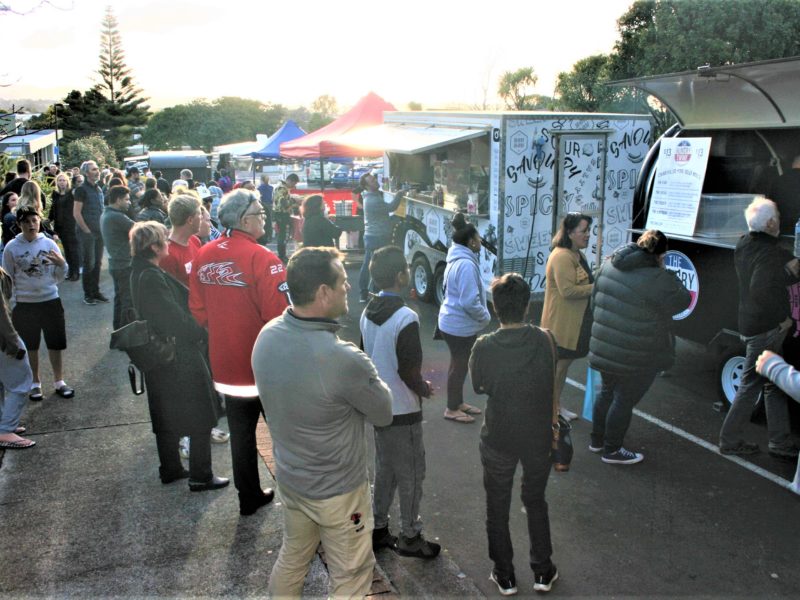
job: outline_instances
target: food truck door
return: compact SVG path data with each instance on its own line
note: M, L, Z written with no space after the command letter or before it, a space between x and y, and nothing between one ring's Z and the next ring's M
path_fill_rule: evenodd
M554 218L552 231L554 235L566 213L578 212L591 216L594 221L586 259L593 268L599 265L602 248L602 225L604 210L605 171L608 133L594 131L590 133L567 133L556 136L557 158L556 172L557 176L557 210L553 211Z

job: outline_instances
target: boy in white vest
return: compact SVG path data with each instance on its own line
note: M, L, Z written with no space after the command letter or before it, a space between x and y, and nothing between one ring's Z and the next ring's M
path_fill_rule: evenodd
M380 292L369 301L360 319L362 347L374 363L380 376L391 389L393 420L388 427L375 427L375 475L373 509L374 516L373 549L390 548L405 556L429 559L435 558L440 553L440 545L424 540L419 510L425 473L425 457L422 433L422 417L421 398L429 398L433 392L430 382L423 379L421 373L422 356L418 315L404 304L401 294L409 286L409 272L402 249L388 245L374 253L369 265L370 276ZM399 539L389 532L389 510L398 487L400 503L401 529Z

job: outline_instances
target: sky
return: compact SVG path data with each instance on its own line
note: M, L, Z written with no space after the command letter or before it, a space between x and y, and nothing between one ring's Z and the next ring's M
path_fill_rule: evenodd
M616 21L634 0L404 0L400 2L349 0L297 0L293 2L270 0L55 0L28 13L40 0L6 0L6 4L23 15L0 13L3 47L0 74L0 99L63 98L71 89L88 90L97 80L100 28L106 4L113 6L128 66L154 110L200 98L239 96L290 107L308 106L322 94L332 95L343 110L372 90L402 111L411 100L426 108L479 107L485 102L499 106L497 83L503 72L532 66L539 79L535 92L552 96L558 72L570 70L576 61L594 54L610 52L617 38Z

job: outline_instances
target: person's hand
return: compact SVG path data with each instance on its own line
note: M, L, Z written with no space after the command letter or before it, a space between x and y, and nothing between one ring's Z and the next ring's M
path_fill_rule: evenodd
M796 278L800 278L800 261L798 258L794 258L787 263L786 264L786 269Z
M55 265L59 267L63 267L66 263L64 258L61 255L61 254L54 250L51 250L45 255L48 260Z
M427 384L429 392L429 397L431 397L435 395L435 389L431 381L426 379L425 383Z
M787 317L779 326L779 329L781 332L788 331L792 325L793 322L791 317Z
M774 356L778 356L773 352L765 349L757 359L755 366L757 373L763 375L765 364L768 360Z

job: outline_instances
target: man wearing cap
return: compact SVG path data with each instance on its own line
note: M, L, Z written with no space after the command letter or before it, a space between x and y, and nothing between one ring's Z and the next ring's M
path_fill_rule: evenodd
M234 482L239 494L240 514L249 516L273 499L273 490L261 490L255 434L256 425L262 410L250 361L253 344L262 326L282 313L289 303L283 263L270 251L256 242L264 232L264 217L257 193L240 188L224 196L218 211L220 223L226 230L222 237L201 247L192 265L190 276L190 308L197 321L208 329L211 367L215 388L225 395L230 435Z
M274 189L273 200L273 209L277 232L276 234L278 255L281 260L285 262L289 259L286 254L286 237L291 235L291 217L293 210L298 204L297 198L291 194L299 182L299 178L295 173L291 173Z
M84 303L90 305L110 301L100 291L99 286L100 272L104 246L100 224L100 220L104 207L104 194L99 184L100 176L100 170L94 161L85 161L80 167L84 180L83 184L74 190L73 215L78 227L78 236L81 242L83 263L82 283L84 294Z

